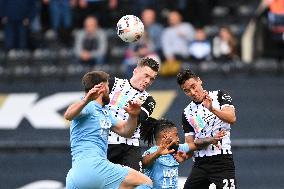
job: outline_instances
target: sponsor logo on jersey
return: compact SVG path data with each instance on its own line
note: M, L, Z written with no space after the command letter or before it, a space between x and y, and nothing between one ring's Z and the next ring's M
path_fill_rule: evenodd
M205 126L206 124L202 118L198 115L194 116L192 116L189 118L190 124L194 129L195 130L195 134L196 133L202 132L201 131Z
M117 91L113 96L113 97L110 102L110 105L119 107L120 108L124 107L126 104L128 100L128 98L125 94L120 91Z

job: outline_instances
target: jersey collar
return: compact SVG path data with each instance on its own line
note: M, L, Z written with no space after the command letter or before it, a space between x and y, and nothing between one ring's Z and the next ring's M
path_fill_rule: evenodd
M140 92L144 92L142 91L141 91L133 86L130 81L130 78L128 81L131 87L136 90Z

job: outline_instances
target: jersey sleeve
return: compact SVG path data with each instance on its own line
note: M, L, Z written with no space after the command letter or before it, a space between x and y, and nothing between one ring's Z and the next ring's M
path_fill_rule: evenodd
M139 116L138 119L138 123L140 123L148 118L153 112L156 105L156 103L153 97L152 96L148 96L144 103L143 103L141 107L141 111Z
M187 120L185 115L183 112L182 117L182 125L184 132L185 136L191 135L195 135L194 129L193 128Z
M90 114L91 111L92 113L92 109L90 108L92 108L89 102L81 111L78 115L77 117L76 115L76 119L79 119L84 117Z
M231 97L227 92L221 90L219 91L218 92L218 101L220 105L221 109L225 106L230 106L234 107L232 102L232 98Z
M179 146L178 150L186 153L189 152L190 149L188 144L186 143L182 144L179 144Z

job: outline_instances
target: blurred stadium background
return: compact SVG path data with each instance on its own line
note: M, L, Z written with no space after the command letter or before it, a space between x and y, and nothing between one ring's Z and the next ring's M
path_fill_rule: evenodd
M82 95L80 79L85 72L94 69L107 71L115 76L125 77L127 70L121 62L125 59L125 53L129 48L128 44L122 42L116 35L115 26L116 22L122 15L131 14L139 15L145 6L151 6L157 10L157 19L163 26L167 28L166 15L172 8L180 10L186 22L192 23L194 27L204 27L210 41L217 35L220 27L227 26L232 30L237 40L237 57L229 61L212 59L196 63L186 60L182 61L181 68L190 68L200 74L204 82L205 88L209 90L224 89L230 93L237 111L237 124L232 126L232 141L236 170L238 189L283 189L284 167L284 109L284 79L283 75L284 37L284 28L271 26L268 19L269 9L262 7L260 0L179 0L175 1L167 0L140 1L128 0L116 0L117 7L111 11L104 12L110 20L102 20L101 24L107 35L108 47L105 63L100 65L88 66L79 63L73 52L75 31L82 26L73 26L66 32L71 35L66 42L64 31L57 38L51 35L49 15L49 2L37 0L35 2L40 4L41 28L38 32L29 35L27 48L7 49L5 45L5 17L3 9L4 0L0 0L0 16L2 23L0 27L0 168L0 188L7 189L19 188L24 189L60 189L64 188L66 174L71 166L68 123L62 117L63 113L67 106ZM190 102L176 84L175 77L166 75L158 77L149 90L158 103L154 113L155 117L167 117L179 125L180 137L184 140L180 123L182 110ZM180 176L187 177L193 161L189 160L181 165ZM76 14L76 6L72 5L72 13ZM17 0L8 0L17 4ZM114 2L101 0L97 2Z

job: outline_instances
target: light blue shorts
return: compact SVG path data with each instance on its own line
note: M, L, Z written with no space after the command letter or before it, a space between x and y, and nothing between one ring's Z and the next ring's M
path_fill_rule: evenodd
M118 164L111 163L109 160L101 158L86 158L73 163L72 167L69 171L66 178L66 189L118 189L121 183L125 178L128 174L129 170L129 167L124 167Z

